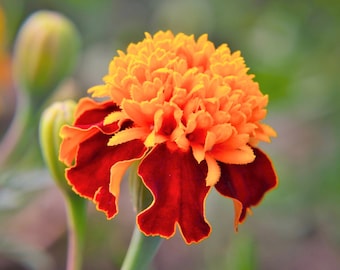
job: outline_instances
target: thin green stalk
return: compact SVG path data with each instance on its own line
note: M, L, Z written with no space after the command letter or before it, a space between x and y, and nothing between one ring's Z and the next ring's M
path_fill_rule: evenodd
M157 236L146 236L141 232L136 224L129 247L121 269L122 270L147 270L160 245L162 238ZM139 176L137 172L138 171L139 161L135 161L130 167L129 176L129 182L130 192L132 196L132 200L137 213L139 213L150 205L153 199L153 198L150 192L145 186L142 180Z
M35 103L27 94L23 88L19 86L15 86L14 90L16 94L16 106L14 115L10 124L0 142L0 167L1 169L9 167L15 162L16 168L23 164L27 165L40 160L40 154L38 150L37 139L37 130L42 109L44 108L44 104Z
M20 141L24 133L24 129L26 128L31 116L31 110L30 101L28 97L24 92L19 90L15 87L16 95L16 106L15 113L10 125L2 139L0 143L0 168L5 167L10 157L14 152Z
M84 199L75 194L67 194L65 198L67 208L68 222L68 250L67 259L66 270L81 270L83 261L83 253L85 236L86 224L86 203L84 203Z
M134 230L132 238L129 246L128 251L123 263L121 270L147 270L150 263L157 252L161 242L162 238L158 237L150 237L146 236L141 232L137 226L136 226Z

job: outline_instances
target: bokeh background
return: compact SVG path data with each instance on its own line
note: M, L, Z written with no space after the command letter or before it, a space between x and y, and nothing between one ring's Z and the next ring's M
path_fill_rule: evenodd
M16 103L10 73L11 58L16 35L21 24L32 12L42 9L59 11L75 23L82 36L82 51L75 72L58 89L66 97L77 98L86 94L88 88L101 82L102 76L106 74L108 64L118 49L125 50L127 44L143 39L145 31L153 33L160 29L199 35L207 32L214 44L228 43L232 50L241 50L251 73L255 74L263 92L270 95L267 122L277 130L278 136L272 143L261 145L271 157L278 173L280 182L278 188L267 194L259 207L253 208L254 215L249 217L236 234L233 229L233 209L231 200L223 199L213 192L209 195L206 212L213 230L209 238L197 245L185 245L178 232L172 239L164 241L152 265L154 270L193 269L197 270L214 269L244 269L277 270L286 269L335 270L340 269L340 78L340 2L336 0L303 0L297 1L241 0L237 1L215 0L66 0L1 0L0 5L5 17L3 42L0 67L0 136L4 135L13 116ZM0 270L42 269L64 269L66 252L66 219L64 205L60 191L56 188L42 162L37 147L35 155L23 152L22 159L14 160L11 167L0 172ZM119 269L130 240L135 218L125 181L120 201L120 214L110 222L90 204L85 253L84 270ZM23 135L23 148L36 143L36 138Z

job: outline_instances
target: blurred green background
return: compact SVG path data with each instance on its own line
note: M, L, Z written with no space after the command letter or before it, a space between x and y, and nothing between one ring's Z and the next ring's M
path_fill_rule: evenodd
M222 199L214 191L209 195L206 211L213 230L210 237L198 245L185 245L179 234L163 243L153 263L153 269L162 270L184 269L277 270L286 269L335 270L340 269L340 77L340 2L336 0L303 0L297 1L241 0L237 1L211 0L111 0L72 0L68 1L36 0L1 0L1 4L6 20L6 46L3 50L11 57L15 37L21 24L32 12L42 9L56 10L62 13L75 23L81 33L83 41L81 56L74 75L61 86L62 96L77 98L86 94L88 88L99 83L117 49L125 50L128 43L143 39L145 31L153 33L160 29L199 35L207 32L214 44L228 43L232 50L240 50L263 92L269 94L270 100L266 122L273 126L279 134L272 143L260 145L272 158L278 173L280 182L278 188L266 195L259 207L253 208L254 215L248 217L235 234L233 228L233 209L231 200ZM39 160L39 154L36 160L13 161L11 169L0 171L0 270L38 269L64 269L66 248L66 218L62 197ZM86 244L84 269L119 269L128 245L135 219L125 181L120 201L120 214L114 219L109 221L90 204ZM4 76L0 76L0 137L4 134L13 116L15 104L12 84ZM32 142L27 139L24 144L28 145ZM1 66L2 75L7 71Z

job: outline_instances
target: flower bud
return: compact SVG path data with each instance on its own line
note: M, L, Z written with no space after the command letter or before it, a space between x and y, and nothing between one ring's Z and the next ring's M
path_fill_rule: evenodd
M48 11L38 11L31 15L22 26L20 30L15 43L14 58L14 77L18 86L28 93L35 101L46 97L51 91L55 89L64 78L71 73L75 65L80 47L80 37L77 30L72 22L62 15L56 12Z
M56 102L49 107L43 112L40 120L39 133L40 145L44 160L52 176L56 183L61 189L64 192L71 192L71 188L67 183L65 176L65 165L59 161L59 150L61 139L59 135L59 131L62 126L66 124L71 124L73 121L73 116L76 105L75 101L68 100L63 102Z

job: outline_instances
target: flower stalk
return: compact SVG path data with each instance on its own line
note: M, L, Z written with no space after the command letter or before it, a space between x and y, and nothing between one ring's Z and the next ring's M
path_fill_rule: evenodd
M16 89L16 99L17 101L15 113L10 125L0 143L0 168L5 167L10 159L14 154L22 137L25 133L23 132L28 125L29 121L31 117L31 108L29 99L25 93Z
M147 236L142 233L139 229L136 223L131 240L127 253L122 266L121 270L146 270L157 252L160 245L162 241L162 238L157 236ZM138 213L148 207L152 201L152 195L143 183L137 172L139 162L136 161L131 165L129 173L129 184L133 202L135 208Z
M75 194L69 196L65 196L66 207L68 219L68 250L67 259L66 270L82 270L84 244L86 227L86 203L84 203L84 199Z
M146 236L141 232L137 226L134 229L133 235L126 255L121 270L147 270L150 263L157 252L162 240L160 237L154 236Z

